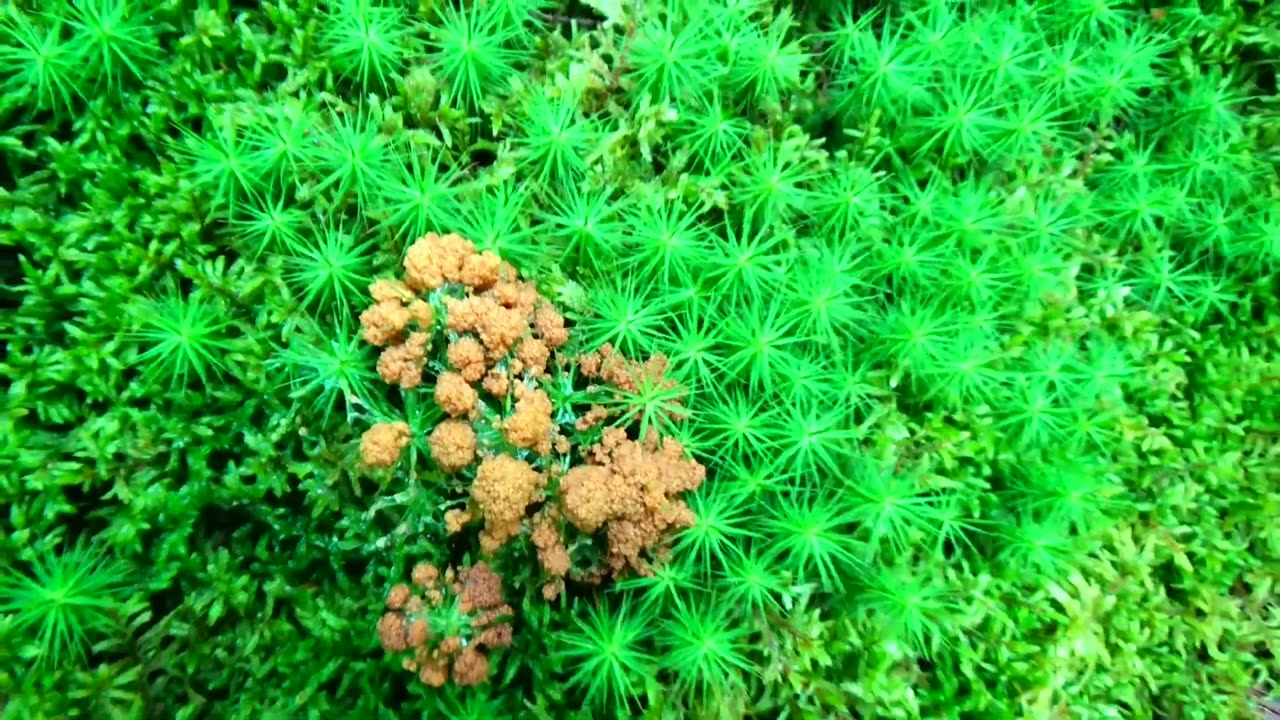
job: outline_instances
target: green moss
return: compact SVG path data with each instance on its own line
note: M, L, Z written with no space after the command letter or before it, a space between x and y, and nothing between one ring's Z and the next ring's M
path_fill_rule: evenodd
M1277 676L1274 569L1280 559L1275 468L1278 237L1275 9L1265 3L1206 0L1153 11L1135 2L980 3L732 0L207 3L83 0L59 9L20 0L0 10L0 113L8 129L0 188L0 373L6 388L0 449L0 697L21 717L496 717L1243 717ZM567 311L576 349L611 342L634 358L664 352L684 390L644 386L624 399L634 426L676 435L710 472L691 504L698 517L653 574L599 588L581 582L548 603L527 529L493 561L507 580L517 631L483 688L431 691L388 664L374 634L382 591L420 560L454 565L480 558L473 534L448 535L443 518L466 494L432 463L426 436L441 417L430 401L387 391L357 327L370 279L397 273L409 243L428 232L457 232L511 262ZM360 468L359 433L372 422L409 421L410 460L379 474ZM552 398L566 425L593 395L569 379ZM690 418L677 426L667 412L678 399Z

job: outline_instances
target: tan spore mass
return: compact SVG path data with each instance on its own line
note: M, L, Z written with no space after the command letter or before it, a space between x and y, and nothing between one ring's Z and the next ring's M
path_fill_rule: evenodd
M484 347L475 337L462 337L450 343L446 353L446 357L450 366L459 372L466 382L474 384L482 379L488 369Z
M430 233L416 240L406 251L403 280L380 280L369 289L374 302L361 316L364 340L383 349L377 369L386 381L407 390L431 383L435 402L447 416L427 437L436 464L456 482L470 480L466 509L454 506L443 516L450 536L480 522L481 550L487 554L522 536L532 542L546 578L543 594L550 599L563 590L566 579L599 581L631 572L649 573L649 560L659 558L672 533L692 523L693 515L681 496L702 484L706 468L688 458L678 441L653 435L633 441L622 427L605 428L597 445L574 448L571 439L626 416L636 394L681 389L667 376L668 360L659 354L641 361L627 358L610 345L577 357L566 354L571 334L563 315L509 264L458 235ZM575 407L574 430L562 429L550 384L570 367L611 398L584 410ZM444 655L414 658L415 668L434 683L478 677L484 657L461 660L462 645ZM603 561L588 568L574 568L569 550L585 540L580 535L591 536L606 549ZM677 401L667 399L671 421L684 419Z
M412 653L400 661L405 670L415 673L424 684L440 688L451 679L458 686L476 685L488 680L490 669L489 651L511 646L513 640L512 607L506 603L502 578L486 563L480 562L468 567L450 568L442 575L433 565L421 563L413 568L413 584L422 593L417 595L409 585L397 584L391 588L384 600L388 610L377 620L376 631L381 646L389 653ZM430 619L434 611L465 615L467 630L442 632L440 627L433 628Z
M543 587L544 599L554 600L564 588L564 579L572 569L572 561L559 524L559 514L555 505L548 505L535 516L532 528L531 540L534 545L539 564L550 579Z
M469 414L474 408L479 399L476 391L459 373L451 372L445 372L438 376L435 392L435 399L438 405L449 415L456 418Z
M591 535L616 515L618 508L636 506L639 501L639 490L631 485L613 487L614 473L607 465L580 465L569 469L559 484L559 493L565 517L578 529Z
M414 242L407 250L404 264L406 285L417 292L435 290L447 283L462 283L468 260L477 254L475 244L456 234L440 235L436 233L429 233Z
M392 301L404 304L410 301L416 296L413 290L403 281L384 278L373 281L370 286L370 295L376 304Z
M487 552L492 552L520 533L528 506L539 500L546 483L546 477L537 471L527 462L508 455L497 455L483 461L479 467L471 487L471 498L484 522L484 529L481 534L481 546Z
M560 348L568 341L569 335L563 315L548 301L543 301L535 311L534 324L538 334L550 349L554 350Z
M521 342L515 356L527 374L537 378L543 378L546 374L547 367L551 359L551 350L544 340L537 338L528 338Z
M449 330L456 333L474 333L480 340L491 362L509 354L518 342L529 330L529 319L517 309L504 307L491 297L484 295L474 295L466 298L445 298L446 324Z
M454 662L453 669L453 679L455 684L461 687L475 686L487 680L490 672L489 658L473 647L464 647Z
M486 290L498 282L502 263L495 254L488 252L471 255L465 259L458 280L463 284L476 290Z
M428 441L434 458L439 466L446 472L454 473L470 465L476 457L477 441L476 433L470 423L462 420L451 419L441 422L433 429Z
M403 450L411 442L411 431L409 425L402 421L376 423L363 433L360 446L361 459L364 464L371 467L387 468L393 466L398 460Z
M507 440L515 447L532 450L543 456L549 455L552 447L554 423L552 418L553 408L552 402L546 392L540 389L531 389L524 385L518 385L516 390L517 398L513 414L502 422L502 430Z
M411 323L416 322L420 330L429 332L434 323L434 312L428 303L421 299L404 282L388 279L378 279L371 284L368 290L375 303L361 313L362 337L371 344L382 347L403 342L405 334Z
M608 541L610 569L616 574L629 569L642 573L649 572L642 555L657 546L671 531L691 525L693 517L681 494L697 489L705 479L706 468L685 456L684 448L672 438L660 439L651 434L643 443L629 439L621 428L606 429L600 444L587 449L588 464L571 468L561 481L559 491L560 505L565 518L582 532L593 534L604 527Z
M363 337L366 342L381 347L400 341L405 330L412 319L412 315L406 306L398 299L380 301L364 311L360 317Z
M422 385L427 349L430 339L426 333L416 332L410 334L407 340L401 344L387 346L380 355L377 367L380 377L389 384L399 385L402 389L409 390Z

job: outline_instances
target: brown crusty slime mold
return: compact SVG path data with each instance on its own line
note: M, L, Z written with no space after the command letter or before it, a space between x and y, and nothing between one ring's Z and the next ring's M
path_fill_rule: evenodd
M459 686L477 685L488 679L490 668L489 651L510 646L512 642L511 607L505 602L502 578L485 563L481 562L469 567L447 569L442 575L436 567L425 563L414 566L411 586L399 583L391 588L385 599L386 610L376 626L380 643L388 653L403 654L402 667L433 687L441 687L450 681Z
M674 438L660 436L651 425L641 438L628 435L626 401L641 386L670 387L665 356L629 360L608 345L580 355L569 350L570 330L558 309L510 265L459 236L430 233L416 240L406 253L402 280L380 279L371 286L372 305L360 315L364 340L382 349L377 368L383 380L406 391L428 392L444 417L426 437L436 468L466 494L442 518L450 536L477 527L480 553L489 558L512 542L525 542L537 557L544 598L555 599L569 580L598 582L629 573L648 574L674 532L694 521L683 495L700 487L707 473ZM367 429L361 443L362 460L370 467L391 468L412 438L405 422L385 422ZM415 630L413 613L406 613L408 587L396 586L378 631L386 648L417 651L424 630ZM411 664L427 683L436 684L447 674L441 660L447 656L454 676L474 677L488 660L465 645L454 653L415 655ZM596 551L577 555L573 549L592 544Z

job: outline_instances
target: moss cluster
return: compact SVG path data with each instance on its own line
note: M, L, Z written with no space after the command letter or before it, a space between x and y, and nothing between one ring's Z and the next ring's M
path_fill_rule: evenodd
M265 0L256 4L194 0L0 2L0 379L0 707L12 717L253 718L435 716L465 718L1258 718L1277 696L1275 570L1280 563L1276 476L1280 125L1275 4L1251 0L998 2L994 0Z

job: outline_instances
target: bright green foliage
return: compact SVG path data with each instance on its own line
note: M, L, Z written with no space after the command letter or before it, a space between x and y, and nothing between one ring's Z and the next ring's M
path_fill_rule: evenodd
M6 112L35 110L67 115L96 94L111 94L114 99L156 72L161 54L155 25L143 4L122 0L79 0L49 8L40 14L28 13L11 5L0 11L0 85L7 92L3 107Z
M548 206L535 210L535 219L540 222L547 249L557 257L578 267L606 268L616 260L618 238L623 227L619 214L619 206L625 202L606 187L572 193L551 199Z
M140 350L134 362L143 368L145 381L152 383L171 383L176 386L185 387L198 380L203 387L215 381L228 370L228 352L234 348L228 330L231 325L218 303L207 299L196 293L183 297L171 288L164 296L135 303L129 311L138 327L134 336Z
M372 278L369 257L373 243L372 238L360 237L359 229L339 226L336 220L329 218L320 226L304 227L300 233L286 239L281 249L285 262L284 280L293 286L302 306L309 309L324 311L332 309L347 316L361 303Z
M312 155L313 166L319 180L315 192L331 191L337 201L352 199L362 203L366 202L383 182L387 163L386 141L370 117L362 111L354 111L331 117L331 126L317 138L317 148Z
M674 123L675 132L683 138L690 156L700 165L699 169L709 173L721 171L739 159L746 146L746 141L751 129L750 123L727 107L720 93L713 91L699 101L694 112L683 114Z
M23 634L30 634L34 641L32 663L40 669L56 669L63 663L84 662L91 637L107 635L123 624L124 595L131 580L129 567L89 544L79 543L60 552L36 557L28 574L6 569L0 575L0 611L10 617L5 629L7 638L16 639Z
M501 3L488 3L462 8L444 6L437 21L428 25L428 64L445 84L445 96L448 101L464 108L477 108L488 93L501 90L518 71L522 54L519 49L522 41L527 39L522 28L504 13Z
M592 307L592 314L578 320L577 327L581 328L584 336L599 344L609 343L627 356L635 356L638 351L659 341L663 336L672 313L671 308L674 302L657 295L652 288L643 286L633 274L633 279L587 287Z
M258 195L240 208L238 215L227 220L231 238L240 243L249 256L259 258L268 251L303 245L301 234L307 230L308 219L304 212L293 206L284 198L271 200Z
M121 0L80 0L72 3L68 20L77 40L84 43L85 61L100 84L110 91L120 91L125 83L143 81L160 58L161 50L156 42L154 26L142 4Z
M283 339L282 346L271 360L271 365L279 370L286 381L282 384L290 389L290 398L326 421L341 406L350 414L357 399L371 399L378 380L370 362L370 355L351 322L339 322L329 327L306 325L293 329Z
M775 562L787 563L798 575L818 581L830 588L843 586L843 577L859 566L860 544L851 536L857 516L839 496L818 490L794 490L768 497L769 514L761 519L767 535L772 541L772 556Z
M547 262L541 242L526 223L528 209L532 203L529 191L516 182L506 181L474 189L464 202L459 202L459 211L451 222L481 249L494 252L525 272L545 266Z
M259 2L14 1L0 9L0 147L0 331L5 402L0 414L0 699L14 717L475 718L1255 718L1254 697L1277 692L1275 568L1280 565L1276 476L1280 122L1274 69L1280 13L1258 0L1036 2L684 0L320 0ZM446 532L445 512L466 504L459 482L436 468L428 435L442 415L430 395L446 361L432 353L418 396L389 391L359 324L373 278L396 275L414 238L454 231L513 264L566 314L572 354L609 344L639 362L663 353L666 370L615 396L571 382L552 389L561 429L578 420L564 409L583 399L617 410L616 424L677 439L707 467L707 482L685 499L692 516L651 568L604 587L575 576L552 602L527 527L490 560L506 581L516 632L480 687L427 688L382 656L375 631L385 589L418 561L463 565L487 556L466 536ZM409 423L408 461L376 473L359 464L360 430L387 419ZM600 563L599 547L571 538L573 562ZM451 339L437 322L432 348Z
M259 173L261 169L253 160L248 143L230 117L223 116L205 118L205 132L199 135L188 128L180 128L183 144L174 150L183 162L183 170L196 190L206 197L213 210L231 213L236 210L237 203L245 200L258 189L263 178Z
M319 125L314 103L304 100L291 99L282 103L259 109L260 117L246 129L245 143L249 151L249 163L266 181L266 185L270 190L283 196L293 189L293 185L305 176L305 167L314 162L317 151L314 134Z
M799 359L793 354L794 348L806 339L796 331L797 319L775 298L770 300L743 298L746 303L740 316L728 319L724 341L727 368L732 375L747 382L747 386L754 392L771 392L783 378L798 369Z
M860 611L865 613L871 625L880 629L884 640L899 642L929 657L939 648L947 645L955 624L954 614L959 612L958 599L951 597L940 581L938 569L927 567L882 566L873 571L865 580L865 586L857 592L855 602Z
M519 158L518 163L527 176L540 184L560 188L571 188L587 174L589 157L599 143L599 133L590 120L581 117L578 108L580 102L575 92L551 98L535 90L523 103L518 115L518 126L521 130L513 149Z
M922 492L918 478L871 459L861 459L855 462L847 487L849 511L858 521L858 529L870 546L870 552L877 555L884 551L901 554L912 544L936 527L935 504L939 498L931 493Z
M706 702L710 707L741 681L734 679L751 670L747 641L751 631L745 626L724 623L722 618L717 616L714 608L699 598L691 601L689 605L677 605L658 629L658 644L661 651L661 667L676 676L676 689L690 694L693 699Z
M745 614L749 616L779 609L781 597L785 596L788 589L784 572L772 559L757 549L757 544L747 544L747 549L726 558L717 577L718 583L716 589L722 594L727 605L738 608Z
M655 661L643 640L651 633L651 618L641 615L626 598L616 604L603 597L598 604L588 607L573 619L573 626L560 634L556 659L567 671L570 686L583 689L585 702L590 705L623 708L640 695L644 680L654 670Z
M396 76L404 68L406 51L415 29L403 9L394 5L385 5L377 0L335 0L323 18L320 44L329 63L336 71L355 84L363 93L382 92L392 87Z
M4 39L0 51L0 69L3 73L6 98L6 109L11 111L21 106L13 101L20 97L29 98L34 109L68 112L82 93L83 51L63 35L65 20L59 17L39 18L19 13L8 13L0 27L0 38Z
M456 220L459 211L456 185L457 169L442 163L438 154L429 149L419 148L409 143L395 149L392 165L394 169L373 188L371 204L383 213L382 228L399 235L417 237Z
M748 525L753 516L750 508L751 498L728 485L718 483L706 487L689 498L689 505L695 516L692 526L680 535L675 544L676 551L700 565L700 571L709 576L712 568L725 568L739 557L747 540L758 536Z
M700 90L707 88L709 80L716 68L713 63L714 47L706 25L698 21L701 17L689 17L678 9L683 3L667 2L666 7L656 13L663 17L646 23L638 29L631 43L628 75L634 80L633 90L638 96L662 99L678 93L687 97L696 97Z

